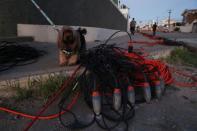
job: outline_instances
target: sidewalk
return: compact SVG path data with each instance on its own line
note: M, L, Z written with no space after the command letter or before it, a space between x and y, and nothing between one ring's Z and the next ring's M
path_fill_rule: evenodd
M197 33L187 33L175 32L167 33L157 32L157 36L163 37L164 38L168 40L179 42L181 42L184 46L188 47L193 48L196 50L197 50ZM145 33L152 34L152 32L151 32L147 32Z

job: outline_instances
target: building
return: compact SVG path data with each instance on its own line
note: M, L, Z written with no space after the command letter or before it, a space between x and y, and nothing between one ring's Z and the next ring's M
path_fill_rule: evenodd
M130 23L129 25L130 22L129 9L125 4L122 4L118 6L120 11L127 20L128 24L127 25L127 31L130 31L129 27L130 29ZM119 4L120 4L120 3L119 2Z
M122 13L125 17L127 20L129 17L129 9L126 5L122 4L119 8Z
M183 22L184 26L181 27L181 31L184 32L190 32L197 33L197 9L189 9L191 10L186 9L182 14L183 18Z
M168 24L169 20L167 19L163 19L165 20L161 20L161 24L160 22L161 26L168 27L169 22ZM173 19L171 19L170 22L170 26L173 27L177 21Z
M55 24L60 26L65 25L78 27L81 26L86 27L90 27L90 34L94 35L95 37L103 35L103 31L110 30L122 30L127 31L127 20L114 3L110 0L79 0L75 1L65 0L46 0L48 1L40 0L35 0L51 19ZM34 37L41 37L42 39L46 38L51 39L53 36L49 30L51 29L49 24L47 21L35 7L30 0L7 0L0 2L0 37L4 37L20 35L33 35ZM43 29L40 34L44 35L47 37L42 36L34 36L42 29ZM98 31L102 30L102 33L99 33ZM116 3L118 2L115 0L113 1ZM99 28L98 30L94 28Z

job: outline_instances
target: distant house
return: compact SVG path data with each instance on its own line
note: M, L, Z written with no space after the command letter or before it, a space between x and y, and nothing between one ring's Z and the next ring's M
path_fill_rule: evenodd
M193 32L197 33L197 9L193 9L189 10L187 9L182 13L184 26L182 28L181 26L181 31L184 32Z
M164 19L163 21L162 19L160 24L165 27L168 27L168 24L169 20L168 19ZM174 26L177 21L172 19L170 21L170 26Z

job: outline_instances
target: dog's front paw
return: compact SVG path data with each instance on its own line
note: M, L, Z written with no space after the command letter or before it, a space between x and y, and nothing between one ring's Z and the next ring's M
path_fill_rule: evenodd
M78 55L76 54L74 55L73 55L69 58L68 62L68 66L75 65L77 64L78 59Z

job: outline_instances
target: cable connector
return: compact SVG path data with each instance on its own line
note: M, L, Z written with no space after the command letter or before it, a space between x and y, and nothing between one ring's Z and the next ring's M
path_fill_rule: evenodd
M101 97L99 92L97 91L93 91L92 94L92 101L94 113L97 115L100 115L101 111Z
M115 88L114 91L113 99L114 107L115 110L119 110L121 106L121 90L119 88Z

